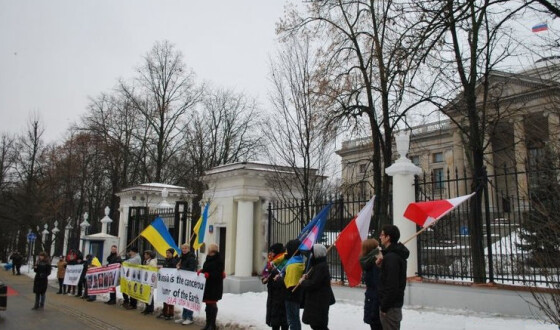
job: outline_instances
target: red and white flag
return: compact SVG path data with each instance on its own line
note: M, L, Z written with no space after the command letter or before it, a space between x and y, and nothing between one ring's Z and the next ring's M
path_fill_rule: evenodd
M428 227L445 215L454 209L462 203L472 197L475 193L450 199L410 203L404 213L404 217L414 222L423 227Z
M369 230L370 223L373 212L374 196L351 221L342 231L335 242L335 244L345 271L347 275L350 286L357 286L361 281L362 269L360 265L359 258L361 251L361 247L362 241L367 239Z

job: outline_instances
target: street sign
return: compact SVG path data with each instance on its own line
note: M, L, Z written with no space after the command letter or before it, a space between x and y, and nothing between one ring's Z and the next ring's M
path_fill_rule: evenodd
M35 234L31 232L31 234L30 232L27 236L27 240L30 242L31 242L35 241L37 237L36 234Z

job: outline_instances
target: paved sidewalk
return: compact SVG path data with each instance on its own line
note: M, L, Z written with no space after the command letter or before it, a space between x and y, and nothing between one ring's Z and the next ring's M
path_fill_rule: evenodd
M168 321L158 319L153 315L145 316L140 313L141 310L126 310L119 306L115 305L110 306L105 304L101 300L90 302L72 296L56 294L57 290L50 285L47 292L45 310L34 311L30 309L34 303L34 296L32 292L33 280L24 275L15 276L8 272L0 270L0 280L15 291L8 298L8 306L6 311L0 312L0 328L5 329L109 329L155 329L159 330L170 329L200 329L203 324L195 324L187 326Z

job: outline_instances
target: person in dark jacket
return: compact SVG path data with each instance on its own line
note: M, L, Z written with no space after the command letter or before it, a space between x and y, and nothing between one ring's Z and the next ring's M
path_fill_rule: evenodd
M12 266L12 271L13 275L21 275L20 269L22 264L23 264L23 258L19 252L18 251L14 251L10 258L12 260L13 268Z
M190 248L190 244L182 244L181 247L181 256L177 265L177 269L195 272L197 269L198 264L197 263L196 257ZM184 325L188 325L194 323L193 315L193 311L183 307L182 316L180 319L175 320L176 323L180 323Z
M263 273L262 282L267 285L267 293L268 291L266 310L266 324L274 330L288 330L288 325L284 300L285 302L286 289L283 278L279 272L284 268L287 261L284 246L280 243L276 243L271 245L268 252L268 260Z
M79 256L78 255L77 263L83 266L78 285L76 297L79 297L83 299L87 299L87 284L85 280L85 276L87 271L88 266L88 262L87 257L91 255L86 256L85 260L83 259L83 255Z
M400 329L400 323L402 319L402 308L404 301L404 293L406 285L406 277L407 259L409 255L409 251L403 244L399 243L400 233L398 227L391 225L384 225L380 234L380 241L384 248L382 252L383 257L377 259L377 263L381 265L380 286L379 292L380 302L380 318L384 330Z
M166 252L166 257L163 264L162 268L176 268L178 262L178 258L174 256L175 252L174 248L169 248ZM162 313L157 317L160 318L164 318L165 320L169 320L173 319L174 313L174 306L166 303L163 303L163 308Z
M44 308L47 287L48 285L48 278L51 273L51 268L50 261L46 252L40 252L38 257L38 261L34 267L35 275L33 287L33 293L35 293L35 303L32 309L36 310Z
M313 330L328 330L328 317L330 305L334 304L335 300L331 285L331 278L326 258L327 250L322 244L315 244L313 247L313 252L310 263L311 267L307 274L304 274L300 280L300 285L304 293L304 309L302 319L303 323L310 325Z
M66 257L67 265L74 265L78 264L78 251L72 249L70 250L69 250ZM76 285L68 285L67 288L67 294L70 295L75 295L76 293Z
M206 324L203 330L216 330L216 320L218 311L217 302L222 299L223 291L223 280L225 277L224 268L224 264L221 258L218 245L214 244L210 244L208 247L208 253L202 268L197 272L198 274L203 273L206 278L206 284L204 290L203 300L206 304L205 313L206 311Z
M106 258L107 264L108 265L115 264L119 263L118 264L122 263L122 259L121 258L118 254L117 247L116 245L112 245L110 255ZM116 303L116 292L110 292L109 297L110 295L110 297L109 301L105 302L106 304L111 305L115 305Z
M380 270L376 263L376 259L381 252L379 248L379 244L377 240L373 239L367 239L362 242L362 249L360 257L360 262L364 275L364 279L366 286L363 323L369 324L372 330L381 330L382 328L379 313L379 296L378 292L380 283Z

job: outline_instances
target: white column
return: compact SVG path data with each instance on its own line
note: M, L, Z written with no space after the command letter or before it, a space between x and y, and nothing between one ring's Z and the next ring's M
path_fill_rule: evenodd
M416 233L416 224L403 216L405 209L411 202L415 202L414 175L422 174L422 170L411 162L406 156L409 148L409 136L406 132L395 136L396 143L400 158L392 165L384 170L388 175L393 177L393 224L399 228L401 241L405 240L412 236ZM416 276L418 269L417 241L415 237L405 245L411 253L407 261L407 277L411 277Z
M235 258L235 268L234 272L235 276L244 276L248 277L252 275L253 267L253 252L254 214L254 202L258 201L258 197L247 197L243 196L234 199L238 203L237 214L236 239Z
M127 245L128 218L129 214L129 206L125 206L120 208L119 216L118 233L119 243L118 245L119 253L124 251ZM123 198L125 197L121 197L121 201Z
M519 189L520 197L524 198L528 198L528 185L526 173L526 163L527 159L526 134L525 129L524 120L523 116L518 116L513 123L514 145L515 160L516 164L516 169L520 174L517 175L517 181Z
M68 250L67 251L68 246L68 242L70 233L70 230L73 228L71 224L72 219L68 219L68 222L65 228L64 235L63 249L62 254L65 255L67 254Z
M55 254L55 240L57 236L59 231L61 231L57 228L58 224L58 220L54 222L54 227L51 231L52 234L50 254L52 258Z

